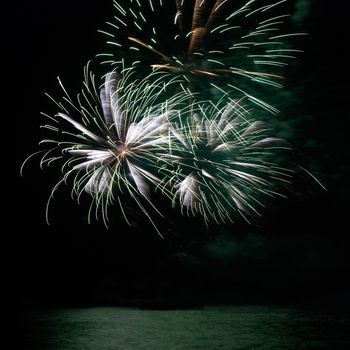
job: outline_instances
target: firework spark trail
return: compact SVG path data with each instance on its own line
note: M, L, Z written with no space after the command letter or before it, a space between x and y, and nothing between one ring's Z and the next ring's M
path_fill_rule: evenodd
M203 102L198 105L198 113L193 113L192 117L180 125L174 125L176 118L171 124L172 131L175 139L168 155L168 163L164 170L164 186L171 188L173 205L180 205L182 212L188 215L202 216L207 225L210 221L220 222L233 221L238 214L249 222L261 215L259 211L271 197L284 196L293 176L293 171L287 168L283 168L276 159L277 154L291 149L287 142L281 139L271 136L271 132L262 121L251 121L249 114L242 106L242 101L232 101L222 107L210 104L206 108Z
M64 93L63 102L54 101L61 111L53 117L46 115L51 123L42 126L58 135L55 139L45 139L40 143L49 146L41 160L41 166L59 160L65 159L62 169L64 176L53 189L47 205L47 210L53 194L61 184L67 182L69 178L73 178L72 196L79 200L83 192L89 193L92 199L89 215L89 222L94 205L96 218L100 213L106 226L108 222L108 209L112 203L118 203L125 220L129 222L121 198L126 195L131 198L157 229L148 211L148 207L160 214L150 198L151 186L156 187L163 181L158 176L162 155L168 150L170 141L169 122L180 113L185 113L188 99L188 95L183 92L167 97L167 90L178 84L178 80L163 72L152 72L152 84L149 84L149 77L137 82L132 69L124 69L121 76L114 72L107 73L101 89L96 88L96 79L87 66L85 70L84 88L75 101L69 95L61 83Z
M274 87L281 87L285 67L300 50L292 49L288 40L291 36L304 35L306 33L286 33L284 27L289 15L284 13L287 1L267 0L259 1L255 0L243 1L223 0L173 1L165 2L153 0L143 2L137 1L125 0L121 1L114 1L116 12L113 21L107 22L108 29L101 32L106 35L110 51L98 55L103 57L105 63L116 67L121 56L125 58L130 65L138 66L140 71L150 66L163 69L179 75L191 85L191 91L209 90L208 78L212 78L209 82L217 84L219 79L221 88L225 90L227 83L233 97L252 96L251 102L271 112L273 108L256 96L256 83ZM213 98L205 95L204 99ZM187 17L192 18L190 22Z

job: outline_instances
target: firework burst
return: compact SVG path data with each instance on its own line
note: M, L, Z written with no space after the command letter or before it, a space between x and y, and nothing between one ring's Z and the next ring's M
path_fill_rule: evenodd
M242 96L273 113L277 113L276 109L260 99L257 95L255 83L276 87L281 87L284 69L288 63L300 51L291 48L288 39L297 35L302 35L306 33L288 33L284 23L289 16L283 12L291 9L286 5L287 1L255 0L244 1L222 0L184 0L166 1L158 0L140 1L127 0L123 1L114 1L115 15L112 22L107 22L107 29L101 32L106 35L110 50L102 55L105 64L118 65L122 55L130 65L138 66L140 70L146 67L156 67L182 76L186 83L183 87L201 93L203 99L214 99L217 94L221 96L222 89L230 90L232 95Z
M127 223L128 219L123 206L122 196L132 198L137 205L153 224L148 207L160 214L150 199L151 186L155 187L162 182L157 173L160 166L163 153L169 148L169 122L173 118L187 105L188 97L184 92L167 97L167 89L178 82L173 78L168 80L168 75L163 72L152 72L152 85L148 77L138 82L131 69L124 69L121 76L114 72L108 73L101 88L96 88L96 79L87 66L85 70L84 88L75 101L70 97L60 82L65 95L62 102L54 101L61 111L53 117L46 115L51 123L42 126L57 133L56 139L44 139L40 144L52 146L45 151L41 161L41 165L55 161L65 159L62 169L64 177L53 189L47 208L54 193L61 183L67 182L69 177L73 179L72 194L79 200L83 192L87 192L92 198L92 204L89 213L89 220L94 206L97 218L100 212L105 225L108 221L108 209L112 203L118 203Z
M112 71L105 75L103 84L98 88L95 77L86 66L83 91L73 100L60 82L65 95L61 103L52 98L61 111L54 116L45 115L50 122L42 127L56 133L56 138L42 140L41 145L49 145L41 159L41 166L59 160L63 161L62 171L65 176L54 186L47 205L47 210L54 193L62 183L72 180L72 195L79 200L85 191L92 198L88 218L94 213L97 218L101 217L107 227L109 207L116 203L125 219L129 223L128 216L124 207L126 198L131 198L135 204L148 218L159 233L151 214L155 212L162 216L152 199L151 194L157 191L169 198L174 207L180 206L182 214L202 216L206 223L232 221L237 212L249 222L249 218L259 216L258 209L266 198L283 195L282 186L288 183L292 172L277 165L277 152L290 147L282 140L268 135L269 130L262 121L252 121L249 112L243 105L243 100L223 99L218 105L208 101L193 101L194 96L183 91L174 95L173 89L182 81L163 71L153 71L150 76L138 81L132 68L124 69L121 74Z
M285 140L271 136L272 131L268 129L265 123L261 121L252 121L248 111L243 107L241 101L232 101L222 107L218 105L212 105L205 107L204 103L199 104L198 108L186 122L170 126L174 139L168 158L164 180L165 186L171 188L173 205L180 205L182 212L194 216L201 215L206 223L213 221L219 222L232 221L239 214L248 222L260 216L259 210L264 207L268 199L279 196L284 196L292 178L293 171L281 166L281 159L286 158L284 153L291 148Z
M291 48L285 39L300 34L286 33L283 28L288 15L282 14L281 9L288 0L178 0L167 2L160 0L114 0L116 14L104 33L112 50L102 54L107 72L100 81L86 66L82 92L72 99L59 80L64 96L59 102L49 96L60 110L55 116L44 114L50 122L41 127L55 133L55 137L44 139L40 144L48 148L42 151L41 166L61 160L63 177L53 188L47 204L47 221L49 204L55 192L61 184L72 181L72 197L78 200L87 192L91 200L88 218L101 218L108 227L110 207L117 204L124 219L130 224L126 202L132 200L135 205L149 220L161 236L153 217L155 213L162 216L151 196L157 191L170 201L173 207L180 207L182 214L202 217L205 223L234 221L239 215L249 223L257 219L271 198L284 196L289 189L297 168L310 174L303 168L291 164L286 156L292 147L284 140L275 136L272 128L256 116L253 106L257 105L276 115L278 111L257 94L265 87L280 87L285 67L298 51Z

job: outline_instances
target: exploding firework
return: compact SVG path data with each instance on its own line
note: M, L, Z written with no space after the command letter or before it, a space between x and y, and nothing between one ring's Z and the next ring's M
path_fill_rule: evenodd
M185 82L181 88L201 93L201 98L215 100L217 95L221 98L223 90L230 90L233 97L245 96L247 99L273 113L277 113L277 109L265 102L258 94L262 84L275 87L281 87L284 70L288 63L300 50L293 49L288 41L291 37L305 33L288 33L284 23L290 16L283 11L289 11L287 1L249 0L240 1L222 0L184 0L166 1L158 0L140 1L127 0L123 1L114 1L115 13L113 20L107 23L108 27L104 30L110 50L100 55L104 58L104 64L119 65L120 56L127 60L128 64L138 67L140 71L148 67L156 67L182 76ZM255 83L261 84L259 90Z
M277 152L288 147L283 140L267 136L268 131L262 121L252 121L241 100L229 100L216 105L208 101L193 101L193 95L181 91L175 95L172 88L182 82L163 71L153 71L150 76L138 81L132 68L124 68L122 75L113 71L105 75L103 84L98 88L95 77L86 66L83 91L73 100L60 82L65 95L62 102L54 101L61 111L54 116L45 115L51 123L42 126L56 133L56 138L42 140L41 145L49 145L41 160L41 165L59 160L63 161L62 171L64 176L54 187L48 202L47 209L54 193L60 185L72 179L72 194L79 200L85 191L92 199L88 217L94 212L96 217L101 217L107 227L109 207L116 203L125 219L129 224L127 212L124 207L126 198L131 199L157 229L150 212L161 214L152 199L152 193L158 191L170 200L174 207L180 206L182 213L202 216L206 223L233 220L237 212L246 219L259 215L258 207L263 205L262 198L283 195L277 191L289 181L292 172L279 166L275 160Z
M171 130L174 136L172 147L167 156L168 162L164 171L165 175L164 180L165 186L171 188L173 205L180 205L182 212L188 215L202 216L207 224L211 221L220 222L233 221L238 214L249 222L256 219L260 216L259 210L264 207L269 199L285 195L293 176L293 170L281 166L287 158L285 153L290 151L290 146L285 140L272 136L272 131L268 129L265 123L261 121L252 121L248 111L243 107L241 101L231 101L223 106L217 105L212 105L205 107L205 103L200 103L197 110L192 113L190 118L184 123L173 125L176 120L171 123Z
M177 83L177 79L167 79L169 74L162 72L152 72L152 85L147 77L140 81L135 78L132 69L124 69L121 76L114 72L108 73L101 88L96 88L96 79L86 66L84 88L74 102L60 82L65 95L62 102L55 102L61 111L53 117L46 115L51 123L42 126L57 134L57 138L41 140L41 145L50 145L49 149L45 150L40 165L58 160L66 159L62 167L63 179L54 187L47 205L48 207L53 194L61 183L67 182L69 178L73 178L72 194L79 200L83 192L90 194L92 201L89 213L89 221L94 206L96 217L100 213L105 224L108 222L108 209L113 202L118 204L125 219L128 223L122 200L125 195L132 199L153 224L153 220L148 212L149 207L160 214L150 199L151 186L155 187L162 182L157 173L161 165L162 155L168 150L170 141L168 124L171 120L187 106L188 96L183 92L167 97L167 89Z
M87 66L84 72L84 87L74 100L59 81L65 97L59 102L49 96L60 110L55 116L44 114L50 122L42 127L55 133L55 137L42 140L40 144L47 147L42 153L41 166L61 160L63 177L54 187L47 203L47 221L49 204L55 192L61 184L72 181L72 196L78 200L87 192L91 200L88 218L94 215L108 226L110 207L117 204L124 219L130 224L126 202L130 200L149 220L161 236L153 217L154 213L163 216L153 199L156 191L168 199L174 208L179 207L182 214L202 217L205 223L234 221L238 215L250 223L257 219L271 198L286 196L297 168L309 174L306 169L291 164L286 156L292 150L288 143L275 135L271 125L257 118L253 106L257 105L274 114L279 111L257 95L264 86L280 87L284 68L297 52L284 39L298 34L287 34L282 30L286 16L278 8L288 1L247 0L234 2L230 0L177 0L167 4L161 0L126 0L113 2L117 12L112 22L106 22L110 29L102 32L109 37L107 42L113 50L102 54L107 72L101 80L96 78ZM164 19L173 19L164 25Z

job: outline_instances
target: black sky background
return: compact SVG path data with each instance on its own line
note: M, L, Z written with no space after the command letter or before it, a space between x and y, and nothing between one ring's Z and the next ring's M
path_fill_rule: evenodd
M20 164L29 154L38 149L37 145L41 137L39 112L56 112L54 105L44 96L44 91L60 97L56 76L60 77L73 94L80 89L83 65L104 47L104 38L96 32L113 16L112 1L41 1L17 3L16 20L9 29L13 36L16 70L20 87L13 117L16 123L16 192L9 234L13 243L13 252L7 263L14 277L15 295L20 304L48 304L52 305L129 303L138 300L164 300L214 303L227 302L231 303L254 302L268 303L297 301L344 302L349 291L350 260L349 253L348 204L349 192L348 129L349 125L348 86L345 74L349 67L345 48L349 34L344 1L314 0L305 26L310 35L303 45L306 52L294 67L290 76L290 86L299 92L298 112L305 116L305 122L298 126L303 142L300 147L319 169L318 174L329 191L316 190L305 194L304 199L281 202L275 209L268 212L259 228L242 225L222 225L209 230L195 220L178 217L172 212L171 239L163 240L141 220L138 227L130 228L117 218L107 231L101 223L87 224L85 203L79 206L69 199L69 188L58 191L52 206L50 227L45 223L45 205L53 184L60 178L53 169L40 170L36 160L24 169L24 177L18 176ZM314 140L310 145L306 140Z

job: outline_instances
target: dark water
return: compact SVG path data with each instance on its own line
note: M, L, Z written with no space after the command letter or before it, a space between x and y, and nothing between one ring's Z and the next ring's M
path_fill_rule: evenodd
M284 349L297 350L328 350L350 349L349 313L340 310L334 311L309 310L297 308L250 306L220 306L194 310L142 310L129 308L105 307L35 311L26 311L22 318L22 349L65 350L108 350L172 349L177 350L193 349L272 350Z

